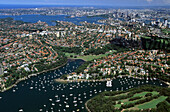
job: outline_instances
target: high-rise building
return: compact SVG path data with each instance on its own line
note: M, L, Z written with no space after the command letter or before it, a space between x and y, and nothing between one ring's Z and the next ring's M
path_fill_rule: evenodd
M166 19L164 19L164 25L166 28L168 24L168 20Z

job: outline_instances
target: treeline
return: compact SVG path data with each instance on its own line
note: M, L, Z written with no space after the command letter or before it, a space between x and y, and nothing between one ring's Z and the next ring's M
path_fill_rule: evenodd
M148 38L143 37L141 38L142 44L143 49L150 50L154 49L158 49L165 50L169 52L170 48L168 47L169 43L170 40L167 38L163 38L150 36L152 37Z
M79 74L79 73L84 72L84 71L91 62L92 61L87 61L85 62L74 71Z
M55 50L59 50L63 52L72 53L80 54L82 50L82 48L80 47L65 47L57 46L53 46L54 51Z
M112 44L108 44L102 47L103 48L98 47L97 49L93 48L90 49L85 52L84 55L87 55L91 54L95 55L104 54L109 51L112 50L117 50L117 52L121 52L127 50L126 48L122 47Z
M139 96L135 96L137 97L133 97L128 100L130 101L132 101L143 98Z
M94 47L84 52L84 55L91 55L89 54L95 55L104 54L109 51L112 50L116 50L117 52L121 52L127 50L127 48L115 45L116 44L108 44L106 45L101 48L99 46L96 50ZM83 48L81 47L65 47L57 46L53 46L54 51L55 50L58 50L63 52L70 53L80 54L83 50ZM85 44L86 47L88 47L88 44Z
M170 88L159 87L159 86L144 85L139 87L130 89L126 91L121 91L105 92L101 93L90 100L89 101L87 104L87 106L90 110L92 112L106 112L105 110L107 110L107 112L120 112L123 109L135 106L135 105L144 103L152 100L153 99L158 98L160 96L168 96L168 97L165 101L161 102L155 106L157 106L157 108L138 110L126 110L126 112L149 112L147 111L154 112L169 112L170 110L170 105L167 103L170 103ZM123 105L119 108L115 108L114 106L116 101L123 99L129 98L131 96L132 96L137 93L143 92L144 91L150 91L148 92L156 91L160 93L157 95L149 96L152 94L148 94L144 96L146 97L142 99L139 97L130 98L131 101L136 100L136 102L125 105ZM122 93L126 93L126 94L116 97L115 95L121 94ZM108 98L106 98L104 97L107 96L112 96ZM120 102L116 103L119 104L122 102ZM139 99L138 101L137 99Z
M142 109L136 110L126 110L123 112L170 112L170 106L167 101L165 101L158 103L156 106L156 108L148 109L144 109L140 110Z

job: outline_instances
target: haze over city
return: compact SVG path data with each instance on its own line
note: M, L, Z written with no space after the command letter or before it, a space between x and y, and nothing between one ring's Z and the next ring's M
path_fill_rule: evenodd
M166 6L170 5L170 0L28 0L30 1L24 0L10 0L6 1L2 0L0 2L0 4L25 4L29 5L27 4L46 5L84 5L101 6Z

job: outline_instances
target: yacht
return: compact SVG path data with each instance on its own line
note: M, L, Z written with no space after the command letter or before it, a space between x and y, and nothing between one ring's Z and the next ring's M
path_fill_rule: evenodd
M112 87L112 79L111 81L107 81L106 84L107 87Z
M20 109L19 112L23 112L23 109Z
M60 102L60 99L57 99L56 102Z

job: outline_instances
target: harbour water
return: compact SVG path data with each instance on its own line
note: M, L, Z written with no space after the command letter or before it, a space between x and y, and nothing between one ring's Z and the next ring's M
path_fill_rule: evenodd
M31 78L21 82L11 89L3 93L0 93L0 108L1 112L16 112L20 111L29 112L40 112L38 111L47 112L75 112L79 111L82 112L86 112L85 106L84 105L87 100L104 91L113 91L118 90L116 91L125 90L142 85L148 84L166 87L167 85L164 83L156 79L157 80L144 80L125 77L114 79L112 82L112 87L106 87L106 82L76 82L64 84L58 83L54 81L54 79L59 78L61 75L69 73L73 71L85 61L81 60L70 60L66 65L56 70L50 71L46 73L43 73L35 77L31 77Z
M68 18L67 15L15 15L17 16L11 15L0 15L0 18L5 18L10 17L14 19L15 20L21 20L25 22L35 23L39 21L39 20L43 22L47 22L46 23L51 26L55 25L55 22L53 21L66 21L71 22L77 25L80 25L80 22L82 22L86 21L90 23L93 23L102 24L98 22L97 21L104 18L100 17L92 17L90 18L85 16L81 17Z

